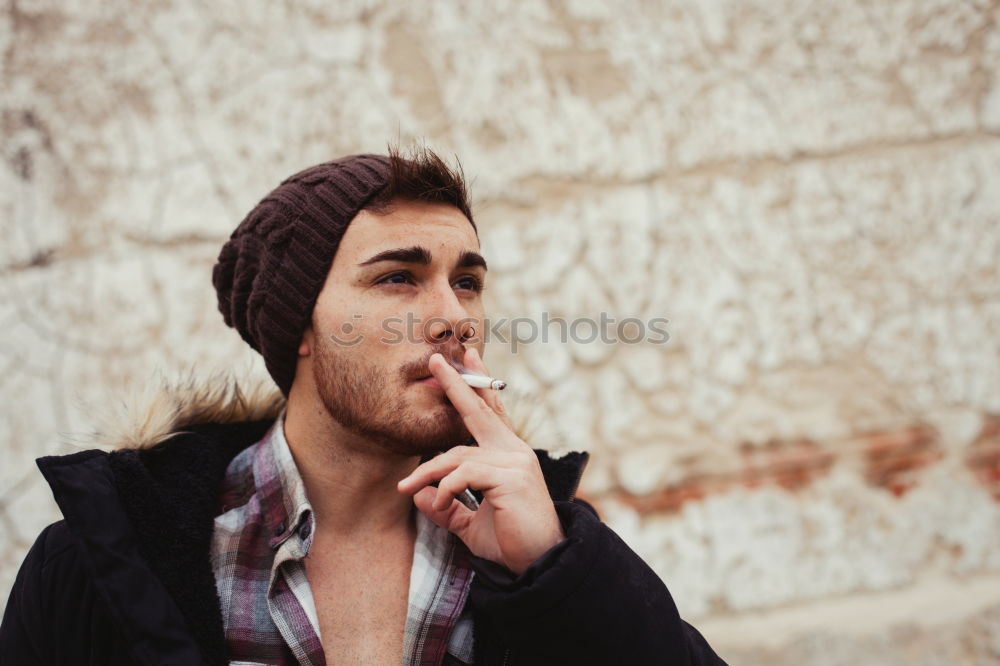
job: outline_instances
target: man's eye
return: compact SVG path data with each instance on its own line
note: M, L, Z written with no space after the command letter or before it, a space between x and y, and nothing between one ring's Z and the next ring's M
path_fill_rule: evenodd
M471 291L479 292L483 291L484 285L481 280L473 276L468 276L462 278L455 283L459 288L473 290Z
M405 272L398 272L386 276L378 281L378 283L397 284L404 284L411 281L411 276Z

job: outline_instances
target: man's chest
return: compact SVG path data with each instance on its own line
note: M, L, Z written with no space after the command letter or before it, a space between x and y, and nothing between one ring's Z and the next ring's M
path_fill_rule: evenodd
M404 635L408 609L409 578L412 561L412 550L394 549L380 553L352 553L348 558L344 553L325 551L314 547L305 561L307 575L312 592L327 664L400 664L403 658Z

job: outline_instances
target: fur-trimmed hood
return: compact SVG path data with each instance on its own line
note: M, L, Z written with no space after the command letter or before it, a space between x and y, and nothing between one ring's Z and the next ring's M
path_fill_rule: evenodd
M288 402L271 379L248 370L227 369L206 374L191 368L171 377L159 372L154 380L132 387L127 387L96 407L83 407L93 422L91 430L87 435L70 437L75 447L107 450L122 449L148 449L186 431L187 426L206 423L221 424L275 419ZM515 433L534 448L544 450L557 457L569 452L569 447L548 418L540 401L528 393L507 389L501 397Z
M288 402L270 378L254 375L248 371L224 370L203 375L192 368L172 377L158 372L154 380L116 390L114 394L96 406L84 408L93 420L91 430L86 435L73 437L75 447L107 449L148 449L186 431L185 427L207 423L223 424L275 419Z

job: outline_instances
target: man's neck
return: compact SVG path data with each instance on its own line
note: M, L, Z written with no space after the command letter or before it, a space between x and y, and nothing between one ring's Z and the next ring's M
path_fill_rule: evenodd
M413 499L398 492L397 483L419 465L419 457L407 457L390 453L346 430L331 418L322 406L289 400L284 421L284 433L315 515L317 530L339 535L364 536L411 528Z

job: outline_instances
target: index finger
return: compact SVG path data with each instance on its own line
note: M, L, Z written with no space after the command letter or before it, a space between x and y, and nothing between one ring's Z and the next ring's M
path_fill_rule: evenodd
M487 388L472 388L488 404L508 428L513 431L513 426L507 414L500 396L500 391ZM477 371L485 375L490 375L489 371L475 347L469 347L466 351L464 360L466 367L472 370Z
M458 373L443 357L440 353L435 353L429 358L428 367L442 387L451 402L462 417L469 431L481 446L499 445L511 432L497 414L482 397L462 380Z

